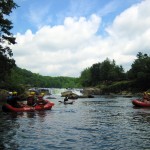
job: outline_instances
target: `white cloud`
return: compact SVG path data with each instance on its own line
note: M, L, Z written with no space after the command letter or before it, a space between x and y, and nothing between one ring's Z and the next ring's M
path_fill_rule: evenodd
M107 33L108 31L109 37L113 43L113 47L112 47L115 51L119 51L123 54L134 54L138 52L139 51L143 51L146 53L150 52L148 50L150 47L149 41L150 27L150 1L146 0L139 4L135 5L128 9L118 16L115 19L112 25L108 28L106 29Z
M100 18L95 15L91 15L88 21L86 18L82 17L78 19L76 18L67 17L64 21L64 25L52 26L54 27L46 26L40 28L34 35L31 30L27 30L25 34L22 35L19 33L16 35L17 45L14 45L13 48L14 55L16 62L19 66L44 75L59 75L78 76L83 68L84 67L80 65L81 61L88 59L91 55L95 55L91 47L90 51L85 51L92 43L93 38L97 38L95 35L99 27L100 22ZM85 52L82 54L82 50ZM90 66L90 63L86 64Z
M98 35L99 28L101 28L101 18L95 15L91 15L89 19L83 17L77 18L69 17L65 18L63 25L52 26L44 26L38 30L34 35L31 30L27 30L25 34L17 34L17 42L18 44L12 47L13 49L14 57L18 66L32 71L43 75L56 76L79 76L81 71L87 67L89 67L94 63L101 62L107 58L115 60L118 65L123 65L124 68L129 69L139 51L149 54L150 44L149 40L150 38L150 0L145 0L138 4L133 6L125 11L118 15L110 26L105 29L108 34L106 38Z

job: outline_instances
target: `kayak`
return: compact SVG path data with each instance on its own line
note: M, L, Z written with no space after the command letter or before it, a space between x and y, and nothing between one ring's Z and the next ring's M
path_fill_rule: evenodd
M132 101L132 104L139 107L150 107L150 103L148 102L144 102L137 99L136 99Z
M38 105L31 107L33 106L24 105L23 107L19 108L14 107L8 104L5 104L2 106L2 110L5 112L26 112L35 111L46 110L50 110L54 105L54 103L47 100L45 100L46 102L46 104L36 104Z

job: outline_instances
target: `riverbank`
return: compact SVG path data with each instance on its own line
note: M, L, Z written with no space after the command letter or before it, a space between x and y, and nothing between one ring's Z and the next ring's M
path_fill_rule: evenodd
M98 87L94 88L96 87L90 87L86 88L82 88L84 89L80 92L84 94L82 95L108 95L117 96L118 95L126 97L141 96L142 96L142 93L144 92L134 92L134 93L130 91L126 91L114 92L105 92L100 88L96 88Z

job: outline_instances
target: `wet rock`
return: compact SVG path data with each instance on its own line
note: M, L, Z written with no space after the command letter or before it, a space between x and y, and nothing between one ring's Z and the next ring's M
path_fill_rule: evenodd
M64 91L66 92L62 92L61 95L63 97L68 97L70 99L77 99L79 96L71 91Z
M101 93L101 89L99 88L85 88L81 91L83 95L88 95L86 96L91 95L100 95Z

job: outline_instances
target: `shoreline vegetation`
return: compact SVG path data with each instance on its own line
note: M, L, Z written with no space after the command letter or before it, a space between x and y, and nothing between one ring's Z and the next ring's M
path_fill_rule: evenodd
M147 91L150 87L150 57L146 54L142 54L140 51L137 55L137 58L132 65L130 70L125 73L122 67L116 65L114 59L112 62L108 59L100 63L94 64L91 67L87 68L81 72L81 74L79 78L70 77L66 77L58 76L60 77L43 76L39 74L33 73L32 72L25 69L22 69L18 67L13 67L10 74L5 77L5 80L2 80L0 86L0 100L5 98L3 96L7 96L8 92L6 91L17 91L20 96L25 97L24 95L26 95L26 91L32 87L51 88L78 88L83 89L82 91L83 95L82 98L91 97L92 99L92 95L108 95L112 96L117 95L122 95L126 97L131 97L135 95L137 95L141 96L143 92ZM80 97L81 99L81 96L77 96Z

